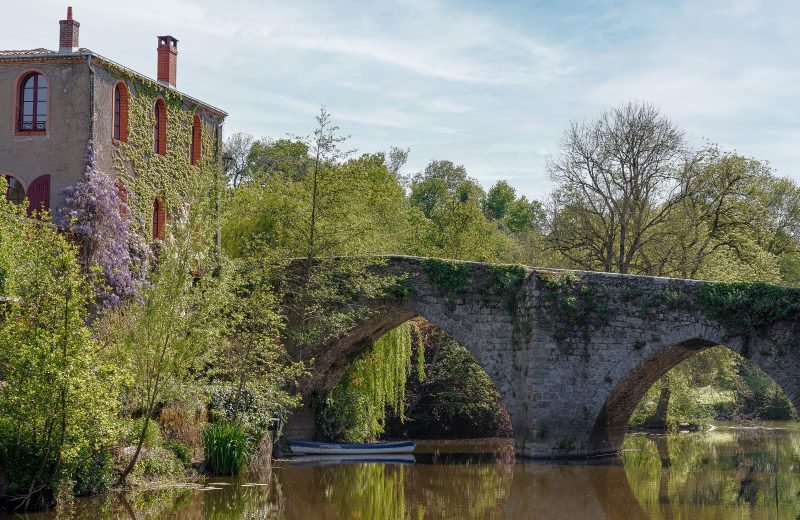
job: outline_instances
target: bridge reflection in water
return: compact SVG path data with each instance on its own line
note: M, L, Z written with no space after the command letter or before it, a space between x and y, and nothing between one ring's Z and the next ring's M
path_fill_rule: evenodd
M216 519L267 518L293 520L321 519L410 520L454 519L644 519L797 518L800 508L800 427L795 423L784 423L763 428L720 428L712 432L664 436L628 435L620 458L585 464L567 464L515 461L510 441L466 441L423 443L414 465L354 464L302 467L280 462L271 473L214 484L214 490L178 489L130 493L123 497L76 501L72 511L63 512L58 518L133 518ZM31 518L56 518L48 514Z

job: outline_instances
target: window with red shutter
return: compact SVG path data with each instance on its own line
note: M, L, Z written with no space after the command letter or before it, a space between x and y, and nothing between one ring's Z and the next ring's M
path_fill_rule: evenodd
M112 138L118 141L127 141L128 107L128 88L124 82L118 82L115 87L114 91L113 112L114 119L112 133Z
M192 141L190 153L190 161L192 165L197 165L200 160L202 149L202 125L200 117L195 113L192 131Z
M153 149L155 153L162 155L166 155L167 121L167 108L163 99L159 98L154 105Z
M159 197L154 200L153 210L152 231L152 239L164 240L165 224L165 210L163 202Z

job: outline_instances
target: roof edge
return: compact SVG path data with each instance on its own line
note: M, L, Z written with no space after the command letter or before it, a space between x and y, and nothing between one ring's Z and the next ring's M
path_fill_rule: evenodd
M200 107L213 114L225 119L229 114L218 107L202 101L174 88L165 86L154 79L150 77L94 52L88 49L83 49L72 53L58 53L54 52L48 53L10 54L0 54L0 62L5 61L15 61L29 59L33 60L62 59L69 57L91 57L97 60L101 65L104 64L119 68L127 72L141 81L147 82L161 91L166 92L175 92L184 98L189 102Z

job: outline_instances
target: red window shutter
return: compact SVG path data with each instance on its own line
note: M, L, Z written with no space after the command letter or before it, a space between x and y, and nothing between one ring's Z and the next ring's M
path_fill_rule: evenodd
M162 240L164 239L165 225L165 209L162 200L157 198L154 202L153 211L152 234L152 238Z
M117 183L118 194L120 202L119 213L121 217L125 218L127 215L128 191L125 185L118 180Z
M163 241L165 234L165 210L163 202L159 201L158 223L159 235L159 239Z
M202 131L201 120L199 116L195 114L192 129L192 139L190 155L190 161L192 165L197 165L200 160L202 149Z
M27 212L29 216L38 211L50 209L50 175L46 174L38 177L29 185L27 192L27 197L29 201Z

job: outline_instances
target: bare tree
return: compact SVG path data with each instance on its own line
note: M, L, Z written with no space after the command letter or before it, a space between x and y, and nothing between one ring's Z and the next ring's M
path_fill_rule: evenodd
M692 161L682 133L651 104L630 103L606 112L596 121L571 124L563 138L560 154L548 164L549 173L557 185L553 198L553 214L550 237L553 247L582 268L624 273L647 270L641 262L642 249L656 236L654 232L686 195L692 170Z
M234 187L238 186L247 176L248 159L251 147L255 140L251 134L239 132L232 135L225 140L223 147L223 155L226 159L225 170L229 183Z

